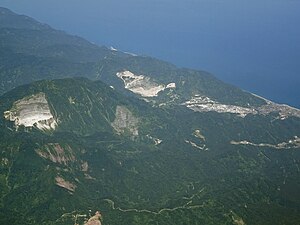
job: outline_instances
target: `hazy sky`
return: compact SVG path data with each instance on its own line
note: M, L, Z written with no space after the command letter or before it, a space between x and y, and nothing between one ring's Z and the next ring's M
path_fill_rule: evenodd
M152 56L172 62L179 66L208 70L221 79L234 84L242 88L264 96L278 102L285 102L300 107L300 31L299 27L300 19L300 0L184 0L180 1L169 0L43 0L0 0L0 6L7 7L16 12L30 16L55 28L64 30L72 34L76 34L100 45L112 46L121 50Z

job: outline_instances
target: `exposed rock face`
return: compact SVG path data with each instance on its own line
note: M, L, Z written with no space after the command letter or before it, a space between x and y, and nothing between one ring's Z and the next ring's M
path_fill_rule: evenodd
M129 71L125 71L123 72L119 72L116 74L119 78L123 80L126 89L130 90L131 91L144 97L153 97L157 96L159 92L169 88L176 88L176 84L175 83L171 83L166 86L162 84L158 84L145 75L136 75Z
M81 171L86 172L87 172L89 167L88 162L83 162L81 166Z
M66 165L70 162L74 162L75 161L75 157L73 151L69 145L67 145L63 147L58 143L49 143L41 148L41 149L36 150L36 153L43 158L47 159L55 163Z
M232 220L235 225L246 225L246 224L241 217L240 217L235 213L231 210L231 212L230 210Z
M101 221L100 220L102 217L99 211L97 211L94 216L89 219L87 223L83 224L86 225L101 225Z
M168 88L176 88L176 84L174 83L170 83L165 87Z
M74 184L70 182L65 180L64 178L57 176L55 179L57 185L68 190L69 191L74 192L77 186Z
M274 112L279 114L278 120L279 119L283 120L291 116L298 117L300 118L300 110L289 106L275 103L265 99L266 104L262 106L256 108L250 107L244 107L233 105L228 105L222 104L213 100L206 96L195 95L189 100L182 104L194 111L201 112L205 112L214 111L220 113L229 113L236 114L241 117L245 117L249 114L254 114L267 115Z
M201 131L198 129L194 131L193 134L194 136L204 141L206 140L204 136L205 135L202 135Z
M298 136L294 136L293 139L291 139L285 142L278 143L278 144L260 143L253 143L249 141L244 140L242 141L231 141L230 143L234 145L248 145L258 147L267 147L277 149L296 149L300 147L300 139Z
M152 137L152 136L148 134L147 137L154 142L155 145L158 145L162 143L162 140L158 138Z
M4 112L4 116L7 120L14 121L17 128L21 125L23 125L26 127L31 127L35 126L41 130L54 130L58 124L51 113L48 102L47 103L46 97L44 93L39 93L34 95L29 96L14 102L12 109L8 111Z
M220 113L230 113L237 114L242 117L244 117L248 114L252 113L253 114L257 112L253 109L232 105L228 105L222 104L212 100L208 97L195 95L191 100L185 102L183 105L193 110L193 111L204 112L214 111Z
M137 136L138 134L138 122L139 122L138 118L135 117L130 110L129 110L124 106L117 106L116 110L115 119L111 124L112 127L120 134L127 132L131 135L133 136Z
M2 158L0 164L2 166L7 166L9 164L9 160L6 158Z

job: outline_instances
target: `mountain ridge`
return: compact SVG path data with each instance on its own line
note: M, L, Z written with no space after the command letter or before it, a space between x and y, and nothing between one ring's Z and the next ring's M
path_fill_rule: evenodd
M300 110L272 102L224 83L207 72L178 68L171 64L149 57L128 55L105 50L104 56L92 63L87 55L80 56L71 48L72 55L44 55L43 48L49 44L42 42L36 53L28 50L35 48L36 41L29 42L32 33L18 30L18 34L28 38L14 40L15 34L7 34L7 28L0 30L1 41L0 80L1 87L0 106L0 148L0 224L86 225L96 212L101 211L101 224L125 224L140 225L163 224L271 224L298 224L300 220L299 172L300 156ZM55 45L56 50L69 53L69 48ZM54 37L50 35L47 43L57 43ZM23 49L24 40L31 44ZM70 37L63 36L63 43Z
M174 77L178 77L188 73L191 76L203 77L208 77L216 84L220 81L206 72L184 69L180 69L173 65L153 58L140 56L132 56L118 51L110 50L104 47L98 47L82 39L86 49L90 49L90 45L95 46L100 53L96 53L96 58L94 58L93 53L85 50L80 52L72 47L69 49L62 46L55 46L57 41L64 44L67 40L68 45L77 46L77 37L62 34L55 37L56 31L51 28L50 32L42 33L31 34L31 29L27 29L25 37L22 30L19 35L17 28L17 33L9 33L2 29L0 33L2 42L0 46L11 49L8 53L4 50L3 55L4 58L9 58L10 54L22 53L31 57L33 56L38 57L34 60L30 58L31 61L38 61L37 65L33 65L30 69L38 71L36 77L32 79L22 64L18 72L15 76L17 78L7 80L7 78L0 80L2 88L2 93L8 90L4 87L11 87L30 82L35 80L48 78L52 79L73 76L78 76L78 70L82 71L81 76L85 76L91 79L99 79L110 85L115 86L117 81L115 77L116 73L128 70L134 73L148 75L155 79L163 79L163 74L169 74ZM70 68L68 74L64 74L58 65L54 65L57 60L63 60L65 65ZM53 68L43 72L43 78L38 74L41 70L39 64L43 64L43 68ZM17 73L4 68L2 77L8 74ZM244 94L240 91L237 91L238 94L232 94L230 98ZM222 81L221 84L214 88L220 88L224 86ZM206 88L206 91L210 91L215 90L212 88ZM3 68L12 62L4 63ZM233 90L234 86L230 86L229 90ZM54 52L48 50L49 46ZM59 55L55 54L57 48ZM36 47L38 42L41 47ZM75 66L76 70L70 69ZM29 43L23 47L25 42ZM255 99L253 102L261 100ZM77 58L82 59L78 62ZM254 98L248 95L248 98ZM20 76L24 77L19 80ZM83 54L87 51L87 55ZM227 96L224 92L223 96ZM91 59L89 54L92 54ZM43 54L45 50L46 55ZM21 47L16 48L18 45ZM97 58L96 63L94 60Z
M26 156L40 163L31 165L32 169L39 165L43 168L51 168L52 179L47 181L55 190L57 185L66 196L60 199L65 206L69 204L63 203L65 198L69 195L75 195L73 204L75 208L84 210L84 206L75 200L84 196L85 200L81 200L94 209L104 212L104 224L109 221L113 222L115 213L123 214L122 219L128 218L128 213L148 215L150 220L152 214L164 218L165 212L175 212L179 210L196 211L204 207L212 211L219 204L228 204L218 199L224 195L219 195L214 204L209 207L209 202L205 202L206 195L210 196L207 200L212 198L212 191L218 190L220 184L214 188L210 185L216 184L215 178L209 178L211 173L215 177L222 175L226 177L232 173L236 176L225 182L223 188L228 191L233 187L230 183L239 181L241 186L245 182L243 170L253 179L265 169L272 164L274 158L289 171L291 178L296 176L297 172L292 168L285 167L290 163L295 164L294 159L298 159L299 151L290 151L288 156L289 148L282 146L286 153L279 153L274 146L284 141L288 143L290 138L299 131L299 119L293 117L283 120L277 120L271 125L269 121L277 116L248 116L240 118L230 114L207 113L196 113L182 107L175 109L156 109L143 101L131 97L127 100L118 100L107 124L106 119L97 119L96 115L90 117L83 93L74 90L85 90L89 93L94 93L89 97L97 96L97 90L101 90L101 96L108 96L110 103L114 95L118 99L123 97L110 87L99 81L94 82L81 78L69 78L60 80L46 81L41 81L14 89L1 97L1 102L11 102L0 107L2 112L10 108L13 102L32 94L43 92L48 95L47 99L52 108L52 112L57 111L55 118L59 118L58 129L53 130L53 134L41 132L35 129L20 129L15 133L13 123L2 119L2 137L11 145L7 136L16 137L24 143L30 143L33 139L35 144L17 144L21 152L9 156L18 161L30 171L21 159ZM121 133L113 127L114 115L117 117L117 105L125 107L140 121L138 125L138 136L134 137L133 133L128 132ZM82 97L75 100L79 110L76 118L87 118L100 124L106 122L106 126L94 124L92 128L86 120L77 119L72 125L66 122L70 119L69 113L73 112L73 102L68 99L75 93ZM165 177L160 189L144 192L139 187L153 187L157 179ZM90 198L92 193L100 188L106 194L102 194L97 204L92 203ZM276 179L281 178L279 170L270 181L260 180L276 190ZM244 145L243 141L246 137L253 143L269 142L271 144L262 146ZM215 218L201 216L201 221L221 223ZM226 169L223 173L218 166L214 168L220 162L224 163ZM192 182L192 186L187 185L183 190L177 193L179 186L184 187L186 182ZM105 183L113 177L114 181L108 190ZM130 194L131 203L126 203L124 194ZM50 214L63 214L52 210L44 219L50 218ZM152 196L153 201L141 200L147 196ZM261 196L270 195L277 200L276 195L267 192ZM191 199L196 204L186 205L189 201L183 199ZM133 196L133 192L142 195L142 199ZM241 171L239 164L242 162L246 167ZM265 130L257 129L258 121ZM99 179L105 173L109 173L104 180ZM97 108L101 105L97 101L92 104ZM300 145L295 142L295 150L299 149ZM10 187L15 182L9 177ZM286 156L279 161L278 154ZM72 220L65 218L63 225ZM23 206L24 210L30 210L30 206ZM252 201L248 195L247 206ZM140 224L130 219L130 224ZM90 184L86 187L82 186L85 182ZM83 101L87 107L81 108ZM46 169L42 174L49 174ZM178 203L175 199L183 198ZM236 209L231 209L236 216ZM257 195L261 190L256 188ZM13 164L11 169L19 165ZM231 130L232 133L222 134ZM5 195L4 199L12 198ZM106 105L102 110L108 110ZM239 157L244 158L240 163ZM172 172L177 166L176 173ZM255 200L261 202L260 197ZM127 179L127 184L122 183ZM165 170L163 174L161 166ZM165 189L167 184L169 191ZM277 203L272 201L275 207ZM153 138L161 141L156 142ZM74 118L69 121L74 122ZM258 152L254 149L259 148ZM102 163L98 164L99 159ZM123 188L119 189L120 184ZM30 175L35 177L34 173ZM135 186L137 181L139 185Z

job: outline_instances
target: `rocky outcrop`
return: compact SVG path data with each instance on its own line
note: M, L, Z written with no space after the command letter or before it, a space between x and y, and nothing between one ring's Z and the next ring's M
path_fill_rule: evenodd
M162 143L162 140L158 138L154 137L152 137L152 136L148 134L148 135L145 136L147 137L151 140L152 140L155 145L158 145Z
M198 138L203 141L205 141L206 140L204 136L198 128L197 131L196 129L193 133L193 137L194 136Z
M83 225L101 225L101 221L99 221L103 218L102 217L99 211L97 211L94 216L89 219L88 222L87 222Z
M133 115L131 111L124 106L117 106L116 109L115 119L111 124L111 125L119 135L120 134L128 133L129 135L136 136L138 135L138 126L139 120Z
M39 130L53 130L57 127L57 123L54 117L51 113L48 102L44 93L37 93L39 94L32 95L19 100L13 103L13 107L8 111L4 112L4 116L6 119L14 122L17 129L21 125L28 127L32 127L36 126Z
M81 165L81 171L86 172L87 172L89 167L88 162L83 162Z
M55 178L56 184L57 185L65 189L66 189L71 192L74 192L77 186L74 184L70 182L65 180L65 179L59 176L58 176Z
M41 149L37 149L36 152L40 157L47 159L55 163L60 163L58 164L66 165L71 162L73 162L75 161L75 157L72 149L69 145L65 145L63 146L58 143L48 143L48 144L43 146Z

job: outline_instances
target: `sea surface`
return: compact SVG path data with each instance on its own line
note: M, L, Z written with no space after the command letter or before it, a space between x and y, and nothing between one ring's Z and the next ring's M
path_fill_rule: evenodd
M93 0L84 1L78 0L63 0L59 1L47 0L42 1L38 0L0 0L0 6L7 7L18 13L28 15L54 27L83 37L97 44L116 48L122 51L151 56L171 62L179 66L209 71L222 80L277 102L284 103L300 108L300 0L186 0L182 1L166 0Z

